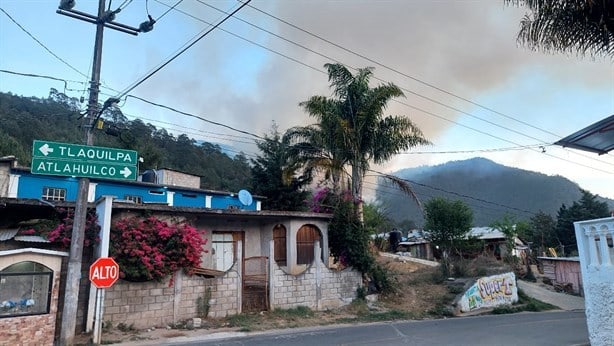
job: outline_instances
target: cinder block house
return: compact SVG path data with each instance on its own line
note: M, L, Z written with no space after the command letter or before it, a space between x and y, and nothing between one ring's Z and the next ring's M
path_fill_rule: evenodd
M202 315L202 304L207 305L207 317L222 317L248 311L305 306L315 309L326 309L349 303L355 296L356 288L362 284L361 274L349 268L342 271L329 268L328 227L331 215L324 214L260 210L262 199L257 196L248 204L235 193L199 189L198 178L184 173L164 170L146 173L138 183L91 179L89 200L91 208L96 208L99 220L112 220L109 224L100 221L103 229L119 218L148 215L184 220L203 232L208 241L203 247L201 267L193 269L196 274L189 276L180 270L163 282L131 282L120 280L105 291L102 320L116 324L123 323L139 328L164 326ZM61 317L67 257L43 239L22 238L9 231L17 229L20 221L47 217L57 206L72 207L76 198L77 179L30 174L29 169L18 167L14 158L0 158L0 272L22 262L22 258L15 251L31 248L47 250L61 265L40 263L52 277L49 289L53 293L48 300L50 306L32 315L42 320ZM95 291L88 279L88 268L94 259L92 251L84 253L76 331L91 331L94 323ZM0 339L13 338L18 343L20 316L5 314L0 310ZM7 291L0 285L0 304ZM48 327L41 333L49 334Z

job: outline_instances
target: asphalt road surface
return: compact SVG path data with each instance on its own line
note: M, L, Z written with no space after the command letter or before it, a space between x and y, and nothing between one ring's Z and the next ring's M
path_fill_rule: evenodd
M494 315L419 321L406 321L338 326L331 326L303 329L269 331L260 333L245 333L248 335L219 339L223 336L212 335L188 340L167 340L167 345L284 345L300 346L349 345L375 345L379 346L396 345L499 345L589 345L585 316L583 311L563 312L556 312L524 313L504 315Z

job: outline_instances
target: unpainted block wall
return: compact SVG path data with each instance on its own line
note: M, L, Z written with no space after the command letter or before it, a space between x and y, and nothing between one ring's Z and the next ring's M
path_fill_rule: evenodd
M311 267L301 274L297 275L293 275L287 274L274 263L274 273L273 282L271 286L272 294L272 299L271 304L273 308L290 308L300 306L305 306L312 309L321 310L338 307L349 303L356 295L356 288L362 285L362 277L360 273L350 268L340 271L332 270L324 266L320 261L316 261ZM317 272L317 266L319 266L319 276Z
M151 327L163 327L199 316L197 304L199 296L204 299L207 287L211 289L210 304L208 317L222 317L239 313L240 302L239 295L241 285L239 276L234 268L221 277L213 278L204 278L200 276L187 276L181 271L174 276L174 282L170 286L170 279L163 282L155 282L133 283L120 280L105 292L105 304L103 320L117 326L120 322L138 329L143 329Z
M236 271L229 271L222 277L211 279L206 279L196 276L188 277L184 277L183 282L183 287L181 291L181 299L178 320L183 320L194 317L198 317L199 313L197 303L199 296L204 299L207 288L211 288L211 293L209 301L210 305L209 310L208 317L220 318L239 313L239 306L240 302L239 297L240 279Z

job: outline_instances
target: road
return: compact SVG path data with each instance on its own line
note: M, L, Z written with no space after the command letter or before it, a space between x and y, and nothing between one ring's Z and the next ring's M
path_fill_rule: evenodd
M339 326L270 331L259 333L234 333L230 335L219 335L213 334L196 338L187 338L167 339L165 345L290 345L294 346L355 345L376 345L380 346L397 345L521 345L589 345L585 316L583 311L558 312L523 313L506 315L490 315L436 320L414 321L405 321ZM159 339L157 344L161 344Z

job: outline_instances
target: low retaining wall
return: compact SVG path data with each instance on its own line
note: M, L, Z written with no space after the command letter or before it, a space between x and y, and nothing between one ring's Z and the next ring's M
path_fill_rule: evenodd
M348 304L356 297L356 289L362 286L362 274L350 268L341 271L331 270L324 265L320 255L316 255L313 264L301 274L293 275L285 273L274 261L270 261L270 273L274 274L270 277L270 303L271 309L280 308L290 308L302 306L317 310L324 310L330 308L334 308ZM272 252L269 258L274 258ZM319 254L317 247L315 251ZM271 253L273 248L271 245Z
M105 305L103 318L104 322L110 322L116 327L120 322L138 329L153 327L162 327L195 317L199 314L197 303L199 298L204 299L207 288L211 290L209 304L210 304L208 317L222 317L240 312L240 277L235 266L222 277L214 278L205 278L198 276L187 276L181 270L175 274L172 286L170 286L170 278L163 282L155 282L133 283L120 280L105 292Z
M479 278L461 297L458 301L457 305L462 313L476 310L482 308L487 308L505 305L510 305L518 301L518 292L515 275L513 272Z

